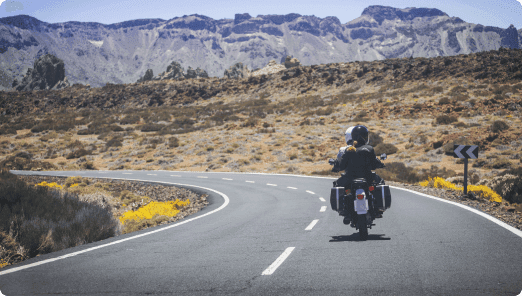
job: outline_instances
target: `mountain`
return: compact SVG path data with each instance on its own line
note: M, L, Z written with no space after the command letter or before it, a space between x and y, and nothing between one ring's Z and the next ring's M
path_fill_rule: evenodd
M457 17L450 17L439 9L419 8L400 9L382 6L370 6L364 10L360 17L345 24L335 17L321 18L296 14L278 15L260 15L253 17L248 14L236 14L234 19L217 20L197 14L169 19L142 19L107 25L96 23L71 22L50 24L25 15L0 18L0 83L3 90L9 88L14 78L20 79L37 57L50 53L65 61L66 75L70 82L102 86L108 83L131 83L142 77L148 68L155 73L162 73L172 61L178 61L185 69L189 66L206 70L210 76L222 77L225 69L240 61L251 69L264 67L272 58L280 62L288 55L298 58L303 65L323 64L337 62L382 60L387 58L449 56L497 49L501 47L519 48L521 32L512 26L506 29L467 23Z

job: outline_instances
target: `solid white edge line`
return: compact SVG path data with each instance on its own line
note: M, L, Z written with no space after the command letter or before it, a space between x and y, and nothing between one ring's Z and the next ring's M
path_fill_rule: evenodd
M319 201L326 202L326 200L322 197L318 198L321 200Z
M270 275L274 273L277 268L281 265L292 252L295 248L296 247L288 247L269 267L262 272L262 275Z
M226 207L229 203L229 198L225 194L213 189L208 188L194 185L174 183L168 182L153 182L158 183L182 186L193 187L210 191L214 192L220 195L224 198L225 202L218 208L212 211L202 215L159 229L148 232L130 237L94 247L53 258L48 259L22 266L9 269L4 271L0 271L0 275L3 275L26 269L40 265L75 256L84 253L120 243L152 234L176 227L184 224L204 217L219 211ZM106 179L121 179L135 181L144 181L139 179L111 178L103 177Z
M320 212L325 212L327 207L326 206L322 206L320 210Z
M291 187L287 187L288 189L292 189L297 190L299 188Z
M312 230L315 225L316 225L319 220L317 219L315 220L314 220L304 229L308 231L308 230Z
M450 204L457 206L470 211L483 217L510 231L516 235L522 238L522 231L517 229L498 219L485 213L470 207L466 205L455 202L432 196L412 190L393 186L389 186L392 188L410 192L426 197L433 199Z

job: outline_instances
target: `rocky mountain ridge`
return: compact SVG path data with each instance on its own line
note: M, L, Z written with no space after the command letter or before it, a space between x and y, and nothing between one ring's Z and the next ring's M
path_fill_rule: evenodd
M260 15L253 17L248 14L236 14L234 19L217 20L197 14L165 20L159 19L142 19L107 25L96 23L71 22L51 24L23 15L0 19L0 84L4 90L10 87L14 78L20 78L37 58L50 52L64 61L66 74L72 84L76 83L89 84L96 87L111 83L130 83L142 77L149 68L155 73L161 73L173 60L185 67L189 66L206 70L209 76L223 77L225 69L239 62L251 69L264 67L271 60L282 60L289 55L299 59L304 66L336 62L367 61L407 57L427 57L448 56L493 50L503 47L520 48L520 34L513 26L506 29L467 23L456 17L451 17L438 9L422 8L400 9L382 6L369 6L358 18L343 25L336 16L323 18L296 14L278 15Z

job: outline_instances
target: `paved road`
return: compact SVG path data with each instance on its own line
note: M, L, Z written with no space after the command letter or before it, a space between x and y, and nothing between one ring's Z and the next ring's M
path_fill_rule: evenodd
M314 295L517 295L522 291L522 236L466 209L400 189L392 189L393 205L369 232L369 240L362 242L351 227L343 225L342 218L330 209L328 199L331 179L279 175L145 171L83 172L47 172L43 174L78 175L93 177L123 178L176 183L206 187L218 192L210 192L212 204L198 214L185 218L194 220L166 225L38 257L0 271L0 291L6 295L36 295L40 294L87 295Z

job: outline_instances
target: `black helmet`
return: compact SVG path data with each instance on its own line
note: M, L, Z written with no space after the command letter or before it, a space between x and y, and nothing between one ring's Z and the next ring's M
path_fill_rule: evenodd
M351 134L353 141L357 141L359 146L363 145L368 144L369 138L369 134L368 130L365 126L361 125L358 125L354 127L351 133Z

